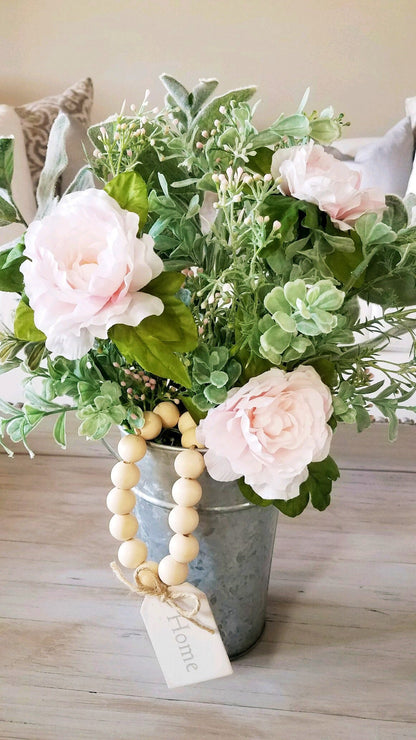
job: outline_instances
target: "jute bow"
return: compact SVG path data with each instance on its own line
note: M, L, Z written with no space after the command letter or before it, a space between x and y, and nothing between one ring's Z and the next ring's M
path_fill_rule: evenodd
M196 593L172 590L172 588L163 583L157 575L143 564L136 569L134 573L134 583L129 582L124 576L115 562L111 562L110 566L118 579L132 592L142 596L154 596L175 609L179 615L188 620L200 628L214 635L214 630L198 621L194 618L198 613L201 607L200 599ZM189 609L181 607L180 602L191 602L192 606ZM147 583L143 583L140 577L141 573L146 573L146 577Z

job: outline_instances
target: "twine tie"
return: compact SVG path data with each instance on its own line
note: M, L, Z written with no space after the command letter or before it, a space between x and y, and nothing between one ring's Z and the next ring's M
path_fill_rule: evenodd
M143 596L153 596L159 598L162 603L166 603L177 611L179 615L188 620L200 628L214 635L215 630L203 624L194 618L200 610L201 604L199 596L193 592L183 592L174 590L161 581L158 575L147 567L139 566L134 573L134 584L127 580L116 563L112 562L110 566L118 579L133 593ZM150 583L146 584L139 578L142 572L148 574ZM191 603L191 607L185 608L180 605L180 601Z

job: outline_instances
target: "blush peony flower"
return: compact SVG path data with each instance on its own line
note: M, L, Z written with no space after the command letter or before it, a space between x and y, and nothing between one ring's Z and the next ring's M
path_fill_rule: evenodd
M307 144L279 150L273 155L271 171L276 179L280 178L279 186L282 193L317 205L320 210L327 213L340 230L348 230L364 212L373 212L381 215L386 206L384 194L377 188L361 189L361 174L351 169L344 163L325 151L323 147L310 142Z
M154 251L152 238L146 234L137 239L139 217L134 213L124 210L104 190L88 189L64 196L51 214L31 223L26 234L24 255L28 258L21 268L30 305L33 309L35 325L46 334L46 347L55 354L60 354L69 359L81 358L92 346L95 338L105 339L110 327L118 323L136 327L148 315L163 313L163 303L159 298L140 292L147 283L163 271L163 263Z
M332 400L330 391L323 383L317 372L311 366L300 366L291 372L285 373L275 367L251 379L243 387L231 390L223 403L208 412L207 417L199 423L197 430L197 441L207 447L205 461L208 472L214 480L231 481L242 476L258 495L265 499L290 499L299 495L299 486L308 476L307 464L324 460L328 455L333 432L327 423L332 413Z

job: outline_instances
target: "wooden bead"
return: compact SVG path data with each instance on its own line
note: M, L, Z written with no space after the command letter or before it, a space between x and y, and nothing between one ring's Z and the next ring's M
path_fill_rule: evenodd
M170 528L177 533L184 534L188 534L195 530L199 522L199 516L197 511L191 507L179 506L174 506L169 515L168 520Z
M197 426L194 420L189 412L184 412L180 417L178 423L178 428L182 435L189 429L195 428Z
M186 580L188 573L188 565L185 563L179 563L170 555L168 555L160 561L158 571L159 577L166 585L171 586L180 585Z
M129 539L121 544L118 551L118 559L123 566L130 569L135 569L146 560L147 554L147 547L145 543L139 539Z
M179 476L186 478L190 478L194 479L199 477L205 468L205 463L202 454L196 450L189 449L183 451L178 454L174 462L175 470Z
M109 523L109 529L112 536L118 540L129 540L138 532L138 522L135 516L131 514L120 515L114 514Z
M173 428L178 422L180 415L178 408L173 402L169 401L165 401L158 404L154 409L154 413L161 417L162 423L163 428Z
M196 479L180 478L172 485L172 496L176 504L187 507L196 505L200 500L202 496L202 488L199 482Z
M129 513L136 505L136 495L130 490L114 488L108 493L106 501L107 507L112 513L122 515Z
M149 570L156 575L158 575L158 563L151 561L147 561L137 567L137 573L140 574L139 580L144 586L150 587L154 584L154 580L148 572Z
M140 461L146 453L147 448L145 439L141 436L129 434L123 437L122 437L118 445L118 453L122 460L128 463L134 463Z
M160 433L162 429L162 420L160 416L151 411L144 411L144 426L140 429L141 435L145 440L151 440L156 438Z
M127 490L133 488L139 482L140 476L140 471L134 463L129 463L120 461L112 468L111 475L111 479L114 487Z
M199 544L197 539L192 534L186 535L176 533L171 539L169 545L169 552L176 561L183 563L188 563L196 558L199 552Z
M197 441L196 436L196 426L188 429L182 434L181 441L182 447L189 448L196 447L203 450L204 445Z

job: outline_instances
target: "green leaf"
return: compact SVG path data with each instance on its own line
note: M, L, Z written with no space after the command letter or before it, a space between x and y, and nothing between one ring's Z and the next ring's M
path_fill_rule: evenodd
M337 480L340 474L338 467L332 458L329 455L326 459L320 462L312 463L308 466L309 475L307 480L301 486L301 491L309 491L311 498L312 505L317 509L321 511L325 509L330 504L330 495L333 481Z
M227 348L223 346L217 346L210 352L208 348L206 354L205 352L205 357L208 357L208 364L211 370L222 370L225 366L228 360L229 356L229 352ZM201 345L198 349L198 353L200 354L202 349L206 345Z
M237 483L241 492L246 499L257 506L266 507L271 505L275 502L273 500L263 499L259 495L255 493L251 486L246 483L243 477L238 479Z
M17 240L12 248L0 252L0 291L5 292L15 292L22 293L24 288L23 277L20 271L20 265L26 260L22 255L24 246L20 240Z
M253 171L263 175L270 173L271 169L271 165L273 154L273 150L266 147L258 147L255 156L250 158L248 167Z
M120 207L128 211L135 213L139 216L139 222L140 230L142 230L146 222L148 213L148 202L147 187L143 178L136 172L132 171L128 172L120 173L106 184L104 189L110 196L116 200Z
M330 387L334 387L337 383L338 379L338 375L335 366L333 362L327 359L323 358L319 358L308 363L317 371L321 378L324 384Z
M371 426L371 417L368 411L364 408L360 406L356 406L355 409L356 413L356 417L357 431L360 432L367 428Z
M282 118L272 125L272 129L282 137L286 136L301 139L307 136L309 132L310 126L308 118L303 113L298 113Z
M164 305L164 309L161 315L148 317L141 322L137 328L137 332L139 336L145 337L151 341L151 336L167 344L171 351L183 353L191 351L198 345L198 332L191 311L175 294L179 291L183 281L183 275L175 272L163 272L142 290L161 299Z
M216 371L211 372L209 382L218 388L223 388L227 384L228 380L228 374L222 371L218 371L214 370Z
M406 208L402 200L398 196L392 195L386 195L386 209L384 212L382 221L389 226L396 232L407 227L408 221L408 217Z
M191 415L197 425L201 419L205 418L207 411L202 411L197 407L192 398L182 395L179 397L186 409Z
M121 395L121 391L120 387L117 382L112 381L108 380L102 383L100 387L100 395L105 396L110 403L115 405L118 404Z
M38 423L45 415L44 411L30 405L25 404L24 408L23 408L25 416L28 421L32 425Z
M109 331L109 337L114 342L121 353L128 362L136 362L149 372L163 378L169 378L174 382L185 387L190 387L191 383L188 373L180 358L167 347L166 343L142 331L138 332L144 322L136 328L120 325L113 326Z
M64 450L66 447L66 433L65 429L66 417L66 413L64 410L58 417L54 426L53 432L53 436L58 445L60 445Z
M302 491L298 496L288 500L282 500L278 499L272 501L273 505L280 511L287 516L293 518L301 514L308 504L309 500L309 493L306 491Z
M98 440L104 437L110 429L112 425L111 419L104 413L98 413L93 416L90 416L82 422L78 430L78 434L81 436L85 436L91 439Z
M277 131L271 127L270 127L252 136L250 142L253 146L253 148L257 150L264 147L268 147L273 145L281 141L282 135Z
M91 383L84 381L78 381L77 388L80 401L82 406L86 406L94 403L94 399L95 399L99 391L97 382Z
M61 410L61 405L49 401L33 391L30 385L26 385L25 390L25 398L30 405L36 408L46 412L53 411L51 412L56 412Z
M205 396L210 403L216 404L220 404L224 402L227 396L227 390L224 388L218 388L213 385L209 385L204 388L203 392Z
M199 195L195 194L189 203L187 212L185 216L187 220L192 218L198 214L200 209L199 199Z
M246 499L257 506L266 507L272 505L284 514L290 517L298 516L306 507L309 501L309 495L307 492L303 493L296 497L287 501L280 499L264 499L254 492L254 490L244 480L244 478L240 478L237 482L241 492Z
M361 240L364 249L373 244L388 244L394 242L396 238L396 234L392 230L390 226L382 222L378 222L377 214L373 213L365 213L355 222L355 230Z
M26 343L24 350L27 358L26 363L28 367L32 372L36 370L39 366L44 356L45 352L45 345L44 341L37 341L33 342Z
M20 222L20 220L15 207L12 204L7 198L0 195L0 227L8 225L12 223ZM4 190L0 191L6 196L7 192Z
M11 188L14 166L14 136L0 137L0 189L6 190L11 197Z
M58 180L68 163L68 159L65 146L66 137L70 126L70 121L66 113L60 112L55 120L50 131L45 161L44 166L39 179L36 196L37 196L38 208L36 218L42 218L48 211L52 205Z
M404 246L412 245L416 243L416 226L411 226L411 227L401 230L397 236L396 241L394 245L395 247L400 246Z
M14 324L14 330L15 336L19 339L27 341L39 341L43 342L46 338L45 334L36 328L34 321L34 313L31 307L21 300L16 310Z
M109 142L113 142L114 138L115 128L117 123L115 117L111 120L107 120L94 125L88 128L87 134L94 147L103 153L105 147L104 147L102 139L102 133L101 129L105 129Z
M353 240L349 236L345 236L335 235L319 230L319 236L324 240L337 251L342 252L353 253L355 250L355 245Z
M195 137L201 130L211 130L214 124L214 120L221 117L219 108L223 106L226 108L231 104L231 101L239 102L243 102L250 99L256 91L256 87L252 87L240 88L229 92L223 95L213 98L207 105L203 107L193 121L192 128Z

